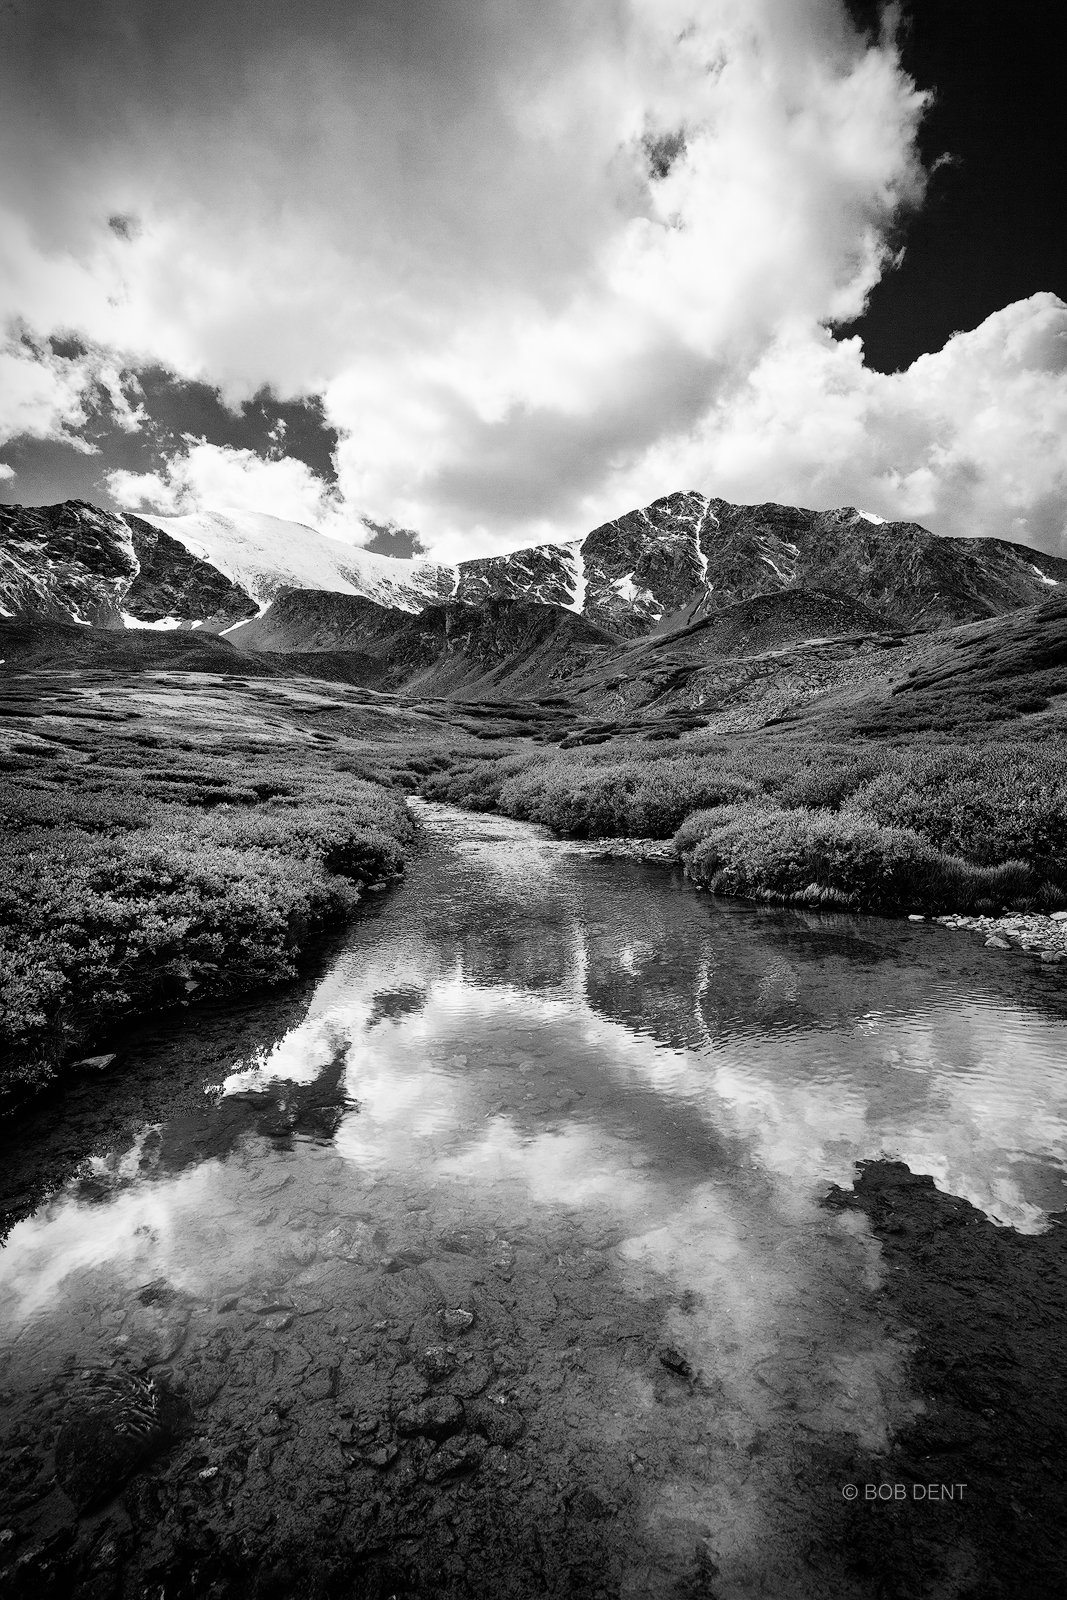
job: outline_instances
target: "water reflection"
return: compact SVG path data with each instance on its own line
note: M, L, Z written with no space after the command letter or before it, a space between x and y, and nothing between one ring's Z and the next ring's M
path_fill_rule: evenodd
M810 1511L794 1492L801 1455L821 1447L882 1449L915 1408L904 1377L906 1348L879 1319L879 1255L855 1214L827 1214L817 1203L828 1181L849 1182L856 1159L897 1156L1001 1220L1034 1231L1061 1202L1067 1161L1067 1096L1060 1085L1067 1035L1061 1000L1029 976L1015 993L985 955L942 929L718 906L662 871L580 858L530 829L425 809L433 843L408 884L375 923L358 928L295 1027L213 1061L212 1091L86 1169L11 1235L0 1260L3 1387L37 1401L74 1364L158 1369L193 1399L218 1437L238 1427L251 1401L279 1416L295 1396L361 1411L384 1438L402 1394L427 1392L417 1346L439 1337L441 1309L470 1306L476 1332L449 1383L526 1410L535 1448L631 1497L633 1549L615 1551L635 1594L675 1582L698 1538L710 1543L724 1596L788 1569ZM254 1496L260 1468L300 1475L303 1448L322 1471L325 1423L318 1411L271 1464L260 1445L239 1491ZM380 1371L366 1352L371 1337L392 1341ZM684 1374L655 1357L663 1345L680 1353Z

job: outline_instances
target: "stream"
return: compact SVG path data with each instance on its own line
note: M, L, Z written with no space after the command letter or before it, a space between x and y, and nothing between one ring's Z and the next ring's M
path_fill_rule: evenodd
M17 1596L345 1595L847 1597L885 1592L842 1553L843 1484L881 1458L925 1409L911 1375L914 1332L886 1306L884 1255L863 1214L822 1204L831 1185L852 1186L858 1161L900 1160L1001 1227L1040 1236L1067 1203L1067 1003L1054 975L938 926L714 901L667 867L607 861L527 825L420 804L425 843L404 883L372 904L296 1000L180 1013L130 1033L116 1066L5 1136L27 1171L63 1145L63 1179L13 1224L0 1255L0 1587ZM85 1153L77 1129L97 1128Z

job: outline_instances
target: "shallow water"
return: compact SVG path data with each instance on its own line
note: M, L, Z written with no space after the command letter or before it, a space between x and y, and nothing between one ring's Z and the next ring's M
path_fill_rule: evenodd
M890 1325L880 1300L881 1256L862 1216L822 1208L829 1183L850 1184L857 1160L897 1157L1004 1224L1035 1232L1064 1204L1067 1175L1067 1015L1056 979L935 926L721 904L663 868L601 862L522 825L422 806L429 843L403 886L352 932L296 1024L251 1051L217 1051L191 1014L165 1048L198 1057L199 1096L101 1152L10 1234L0 1260L0 1370L8 1465L22 1463L8 1512L14 1549L35 1550L73 1523L69 1498L52 1484L50 1454L84 1372L150 1373L187 1408L178 1441L113 1502L91 1507L76 1533L91 1566L110 1538L112 1593L142 1576L150 1528L158 1573L240 1542L251 1571L310 1538L388 1564L388 1583L436 1593L683 1594L747 1595L868 1594L855 1573L804 1566L806 1542L856 1452L876 1457L922 1405L908 1385L908 1328ZM404 1430L403 1409L437 1393L466 1403L451 1443ZM120 1071L128 1084L149 1071L160 1041L132 1046Z

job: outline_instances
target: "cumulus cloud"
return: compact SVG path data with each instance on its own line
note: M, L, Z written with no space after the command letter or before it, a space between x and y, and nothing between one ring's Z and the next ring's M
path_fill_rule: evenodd
M132 511L147 509L172 515L202 508L266 512L279 518L315 527L336 537L365 540L367 530L346 510L336 490L322 481L304 462L288 457L267 460L247 449L234 449L187 439L184 451L170 461L162 472L142 474L118 469L107 474L107 485L117 504Z
M643 462L626 487L639 498L655 481L685 482L740 501L775 499L820 507L854 503L890 519L912 519L951 535L999 535L1067 555L1067 304L1045 292L996 313L975 330L955 335L940 352L923 356L901 373L885 376L864 367L859 339L835 340L824 330L800 329L778 338L745 378L730 385L688 440L671 441Z
M251 28L246 8L196 0L41 0L1 19L0 130L8 157L0 181L0 314L41 336L66 331L129 367L153 363L216 386L231 406L267 386L281 399L316 393L339 436L337 496L303 467L188 441L166 471L111 477L123 504L233 504L353 531L355 512L417 528L440 555L457 556L578 533L629 506L685 484L753 499L848 500L943 528L1055 539L1062 474L1034 440L1053 431L1063 379L1035 322L1059 313L1029 301L893 379L866 370L856 341L835 342L826 328L857 315L884 268L893 222L923 194L914 140L923 105L888 36L876 43L855 33L840 0L545 0L533 7L493 0L306 0L302 7L262 0ZM76 432L93 378L87 369L17 352L11 427L39 436Z

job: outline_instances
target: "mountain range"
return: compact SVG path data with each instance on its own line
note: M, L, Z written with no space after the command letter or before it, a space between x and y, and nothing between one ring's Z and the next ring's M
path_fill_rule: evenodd
M246 656L289 656L294 670L386 690L457 696L532 696L569 687L590 668L620 707L640 678L642 700L656 699L663 677L688 684L706 657L762 659L777 650L847 639L879 643L895 634L925 633L1006 615L1067 594L1067 561L1006 540L941 537L911 522L885 522L851 507L821 512L773 504L744 507L687 490L668 495L572 540L448 565L425 557L403 560L375 554L266 514L233 511L169 517L116 514L77 500L46 507L0 507L0 617L21 625L150 630L217 635Z

